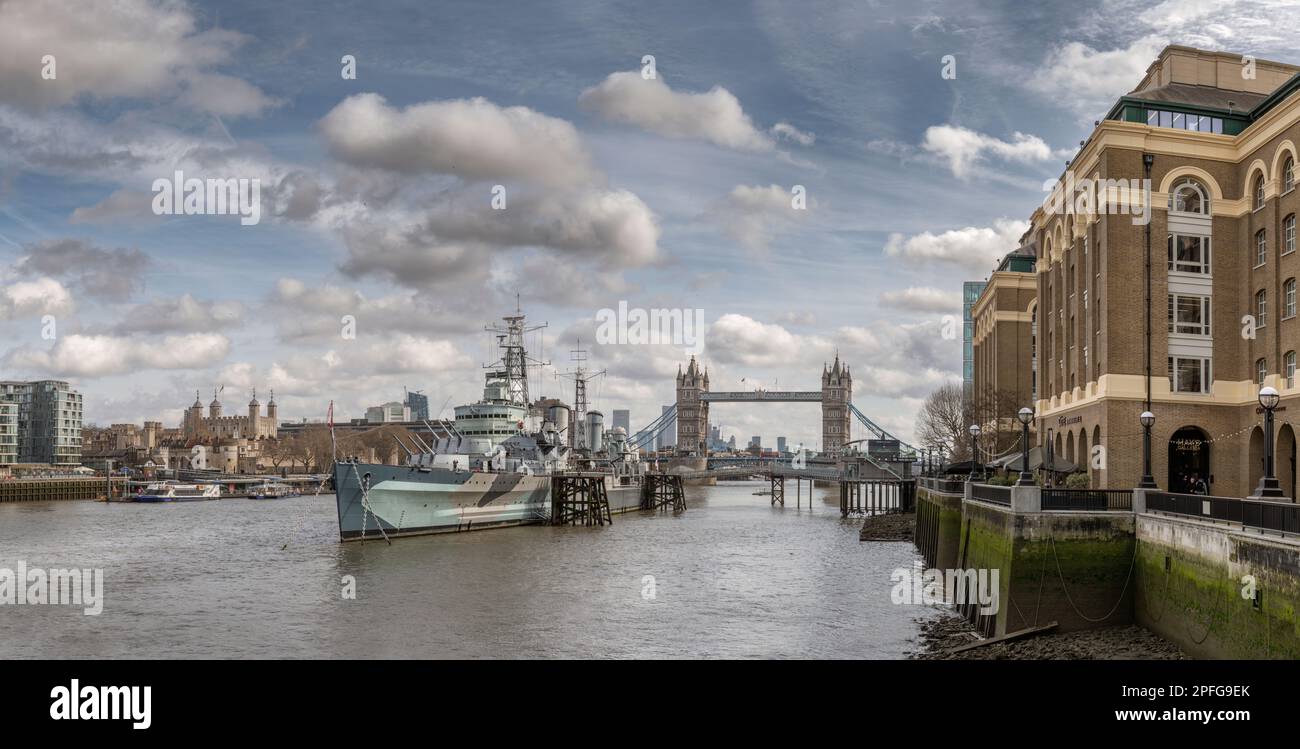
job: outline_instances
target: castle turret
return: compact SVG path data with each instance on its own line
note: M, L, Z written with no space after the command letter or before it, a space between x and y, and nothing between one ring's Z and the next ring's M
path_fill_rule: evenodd
M209 414L210 418L219 418L222 414L222 405L214 393L214 397L209 406Z
M275 401L274 395L274 391L272 390L270 395L270 399L267 405L267 418L274 423L277 423L278 415L278 407Z
M259 432L258 425L260 417L260 404L256 396L255 388L252 393L252 398L248 405L248 428L244 437L255 439L259 436Z

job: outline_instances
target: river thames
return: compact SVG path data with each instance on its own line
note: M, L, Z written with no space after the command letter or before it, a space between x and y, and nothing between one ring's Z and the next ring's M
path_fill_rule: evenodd
M306 496L274 501L227 500L168 504L61 502L0 504L0 568L103 568L103 612L91 617L72 605L0 605L0 658L900 658L915 649L920 619L937 615L937 608L891 604L891 573L920 559L911 543L859 543L860 518L842 520L834 490L818 489L813 508L796 509L792 492L784 509L770 507L764 482L735 482L712 487L688 487L685 514L623 513L607 528L525 527L346 544L339 543L333 496ZM350 575L355 581L355 599L342 597Z

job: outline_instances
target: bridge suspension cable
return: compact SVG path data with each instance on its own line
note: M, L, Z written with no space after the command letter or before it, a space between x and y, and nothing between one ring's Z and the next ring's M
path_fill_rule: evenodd
M877 439L895 441L899 443L900 449L900 455L907 455L914 458L919 454L918 450L909 444L904 442L891 434L874 422L854 405L850 402L849 407L851 411L857 418Z
M674 404L666 411L662 412L660 416L648 425L629 437L628 443L630 447L636 450L648 448L654 444L654 440L676 422L676 405Z

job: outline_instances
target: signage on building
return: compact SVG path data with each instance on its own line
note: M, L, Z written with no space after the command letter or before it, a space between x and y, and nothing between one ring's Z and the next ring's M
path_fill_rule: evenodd
M1064 426L1082 422L1082 415L1074 415L1072 416L1061 416L1058 420L1058 426Z

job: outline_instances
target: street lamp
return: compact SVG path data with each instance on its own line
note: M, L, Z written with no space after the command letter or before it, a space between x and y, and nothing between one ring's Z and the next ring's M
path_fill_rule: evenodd
M978 424L974 424L969 427L969 432L971 436L972 450L972 462L971 471L968 479L973 482L978 480L979 476L976 471L977 459L977 454L978 450L976 441L981 431Z
M1155 416L1149 409L1140 414L1140 422L1143 427L1143 474L1137 488L1152 489L1157 489L1158 487L1153 477L1151 469L1151 430L1155 420Z
M1273 434L1273 413L1279 402L1280 398L1277 390L1270 386L1264 386L1259 393L1258 400L1264 412L1264 444L1265 460L1264 473L1252 497L1274 499L1286 498L1274 473Z
M1018 486L1031 486L1035 484L1029 466L1029 426L1033 419L1034 413L1030 407L1024 407L1018 411L1018 418L1022 424L1023 431L1022 436L1022 470L1019 477Z

